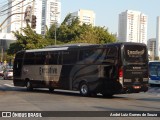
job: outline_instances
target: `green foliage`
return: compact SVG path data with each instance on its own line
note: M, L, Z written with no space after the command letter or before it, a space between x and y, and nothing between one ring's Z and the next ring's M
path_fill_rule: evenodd
M63 43L85 43L102 44L106 43L115 42L116 40L116 38L108 32L108 30L103 27L99 27L95 26L96 27L89 25L85 25L87 24L80 25L80 22L78 18L71 19L71 15L69 14L68 14L62 23L58 28L56 28L57 41L61 41ZM48 33L49 38L54 39L55 35L55 24L53 24L50 29L49 28L47 35ZM69 23L67 22L70 21Z
M50 44L50 41L48 39L44 39L42 35L37 34L36 32L32 30L30 26L29 25L25 28L20 29L22 30L24 34L20 33L19 31L13 32L17 39L17 42L11 44L10 47L7 52L9 54L14 54L18 51L22 50L33 49L42 48Z
M17 39L17 42L10 45L10 47L7 52L9 54L14 54L18 51L22 50L33 49L42 48L48 45L54 45L55 41L55 32L56 34L56 42L57 44L74 43L83 43L102 44L106 43L115 42L116 40L116 39L113 35L108 32L108 29L106 29L103 27L88 25L84 24L80 25L80 21L79 21L78 17L74 18L75 19L71 18L71 13L70 15L69 13L59 27L55 24L54 24L48 29L46 25L46 34L43 36L38 34L33 30L31 28L28 24L26 28L22 28L21 30L23 33L23 34L17 31L15 32L13 32Z

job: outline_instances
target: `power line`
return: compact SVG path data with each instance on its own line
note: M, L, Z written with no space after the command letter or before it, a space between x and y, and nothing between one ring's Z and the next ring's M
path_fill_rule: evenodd
M7 11L12 8L20 4L26 0L23 0L13 6L10 7L0 12L4 12Z
M18 10L19 9L24 7L28 5L34 1L34 0L30 2L29 2L26 4L10 12L4 13L5 14L0 14L0 16L3 16L8 15L8 14Z
M2 6L0 8L2 10L7 7L15 1L17 0L15 0L10 2L9 2ZM0 10L0 12L1 12L1 11Z

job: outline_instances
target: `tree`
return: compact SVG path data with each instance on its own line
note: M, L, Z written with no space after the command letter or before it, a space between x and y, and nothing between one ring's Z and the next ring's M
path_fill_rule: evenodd
M50 44L49 40L43 38L43 36L38 34L33 30L31 28L28 24L26 28L23 28L21 29L24 34L20 33L19 31L13 32L15 36L17 39L17 41L16 42L11 44L7 52L9 54L14 54L18 51L22 50L33 49L42 48Z
M71 18L71 14L68 14L60 26L60 27L57 28L57 40L62 42L65 43L91 43L102 44L106 43L115 42L116 40L116 39L113 35L108 32L108 29L106 29L103 27L94 26L83 24L84 25L80 25L80 22L78 18L79 17ZM50 29L49 29L47 34L49 35L51 39L54 39L55 31L55 26L54 23Z

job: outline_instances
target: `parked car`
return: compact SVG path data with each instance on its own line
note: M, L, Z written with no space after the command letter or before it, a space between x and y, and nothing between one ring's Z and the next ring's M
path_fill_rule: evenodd
M3 78L6 79L13 79L13 69L6 69L5 71L4 69Z
M3 77L3 73L4 73L2 66L0 66L0 76Z

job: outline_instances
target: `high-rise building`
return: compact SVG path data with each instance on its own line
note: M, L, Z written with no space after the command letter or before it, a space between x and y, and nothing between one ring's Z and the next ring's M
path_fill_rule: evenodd
M159 56L160 58L160 16L158 16L157 19L157 23L156 27L157 25L156 36L156 56Z
M156 57L156 38L152 38L147 41L148 52L151 58L152 56L152 58Z
M119 13L119 17L118 32L118 39L119 41L128 42L136 42L143 43L147 44L147 16L144 14L138 11L126 10L126 11L121 13L120 15Z
M72 17L68 22L69 25L71 21L71 20L75 18L76 17L78 17L80 22L80 26L81 25L84 23L88 25L91 24L93 26L95 26L95 15L94 11L88 10L83 10L81 9L75 12L71 13L71 17Z
M24 19L25 12L27 7L30 6L31 6L32 11L31 12L31 16L34 15L36 15L36 26L35 31L40 34L44 34L46 26L49 28L50 28L52 24L56 22L58 24L60 24L61 8L61 4L60 0L8 0L8 7L9 9L8 14L9 12L8 16L12 16L8 19L8 23L7 24L9 25L7 29L7 32L10 33L12 31L21 30L19 29L26 26L26 23Z
M61 4L60 0L42 0L42 16L41 23L42 21L41 25L42 25L41 29L41 33L44 34L46 29L46 25L49 29L50 28L52 24L56 23L56 25L59 25L60 24L61 14Z

